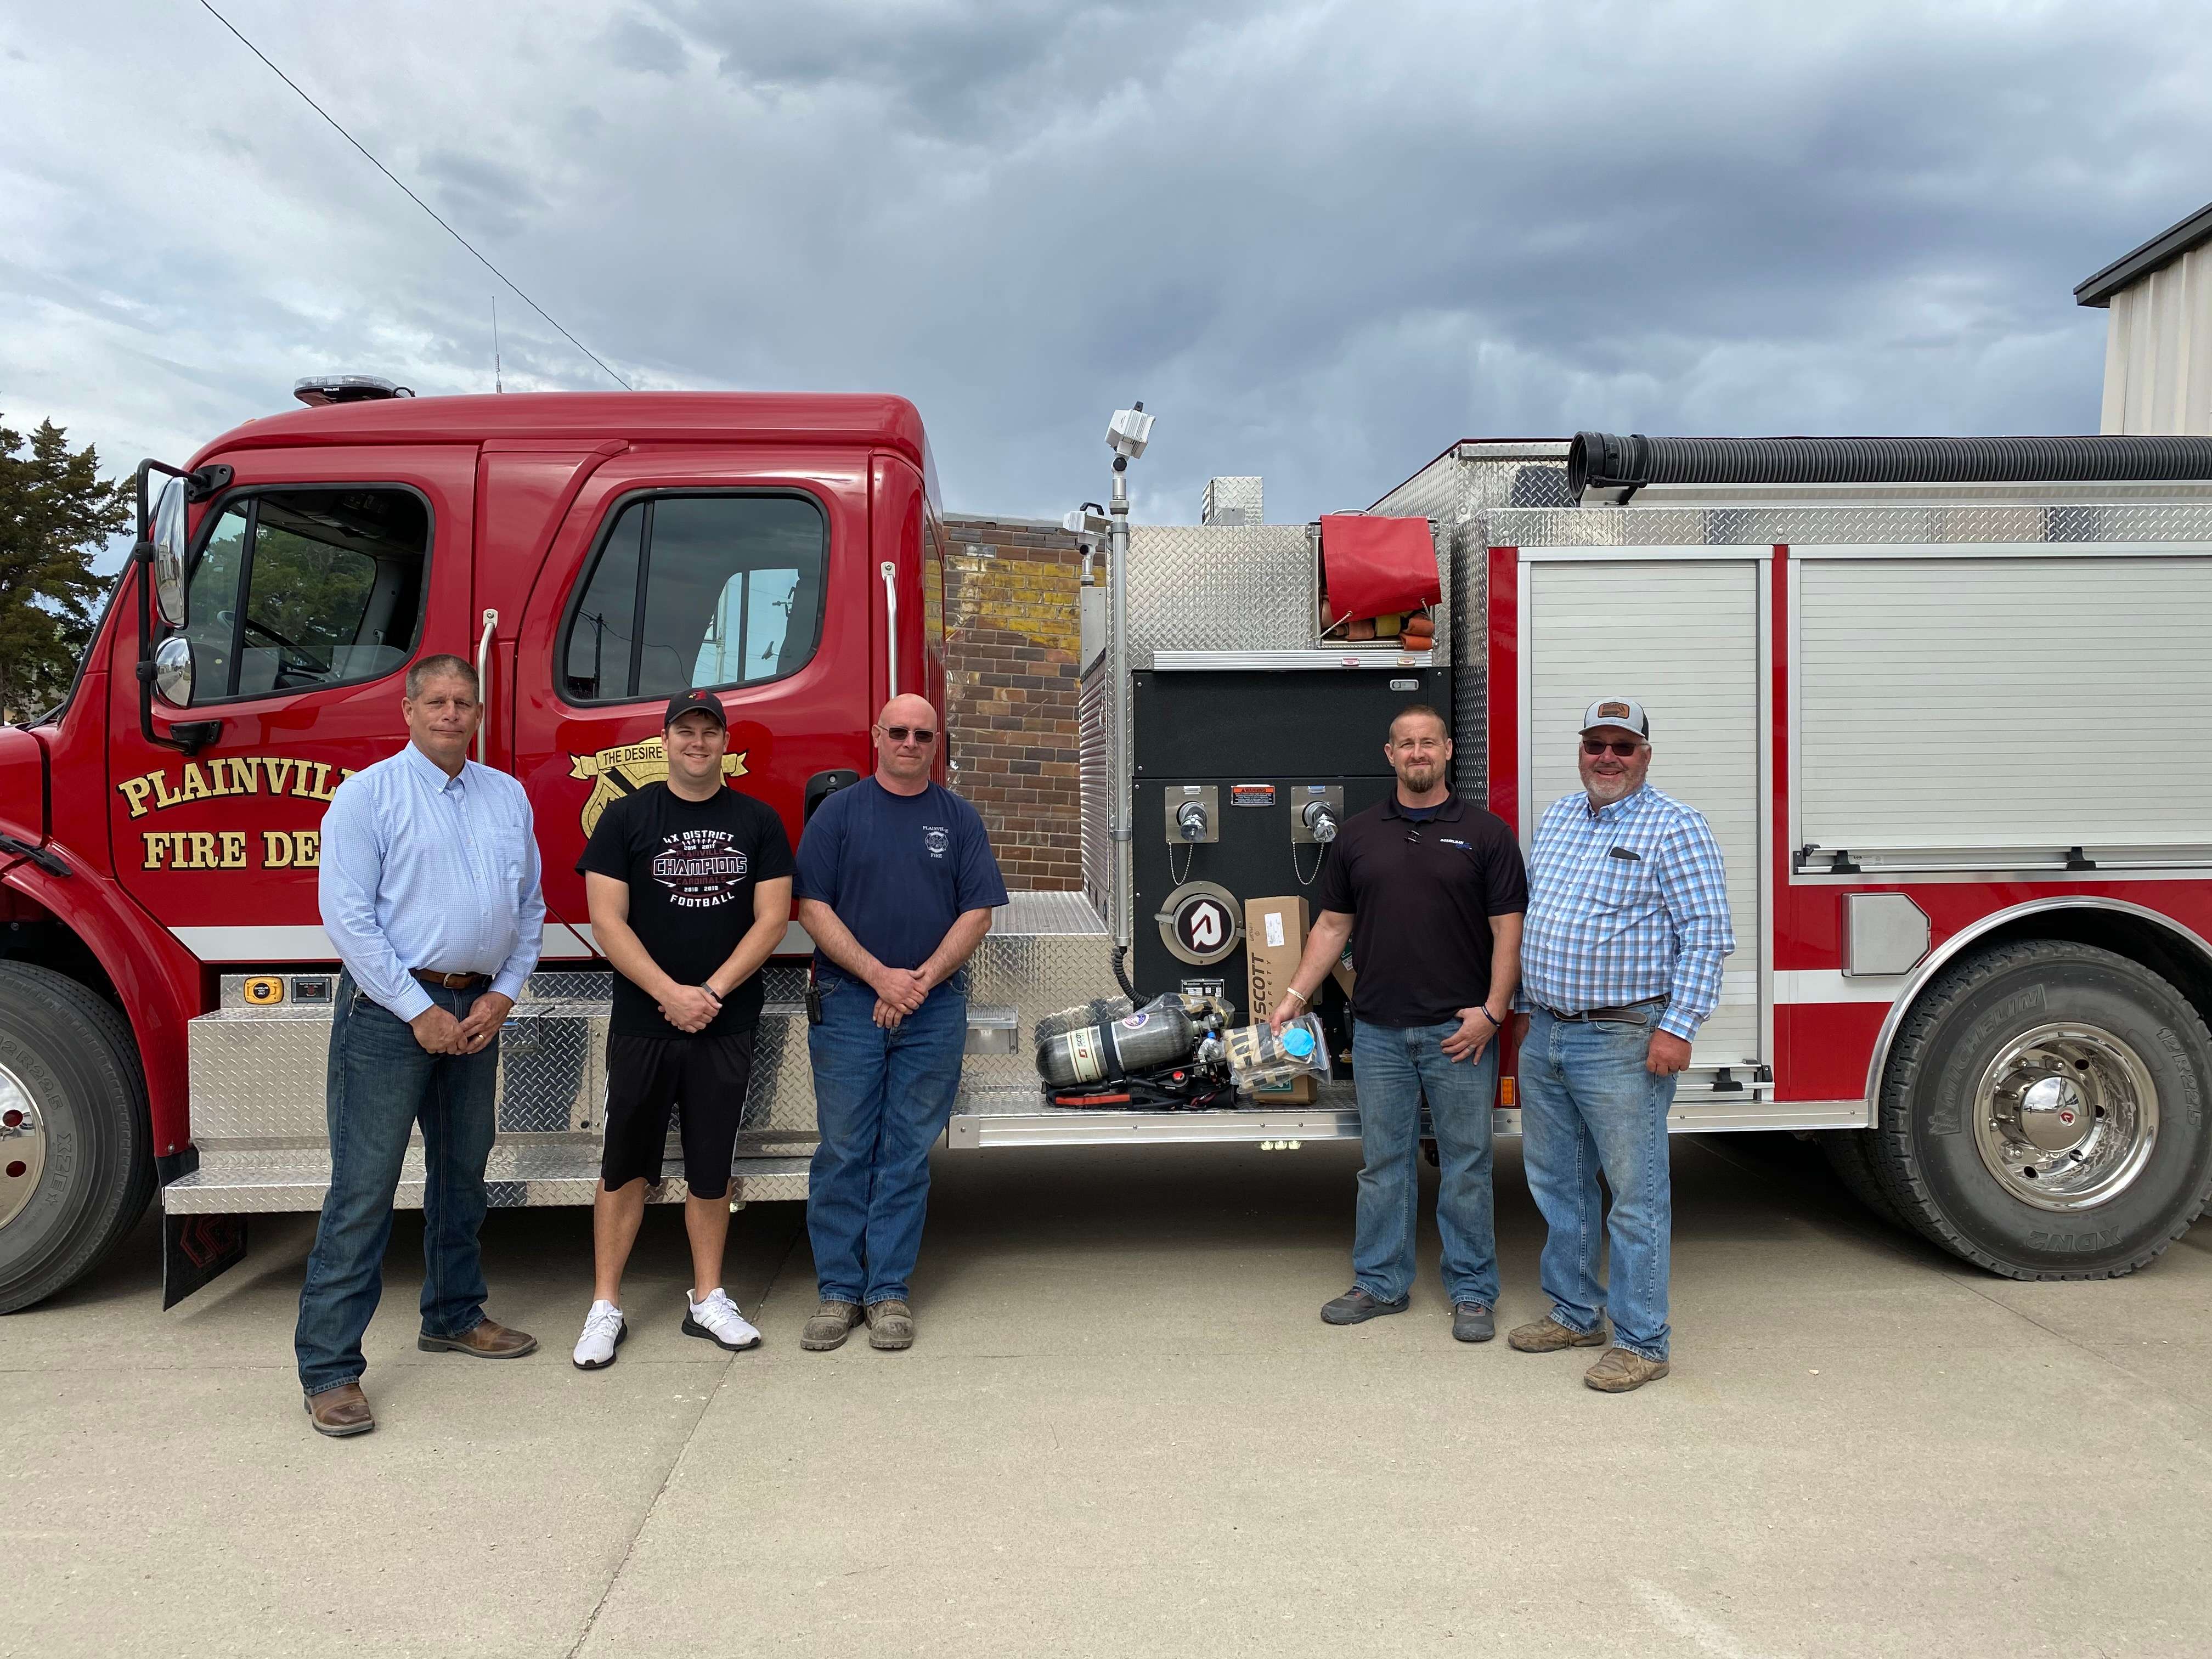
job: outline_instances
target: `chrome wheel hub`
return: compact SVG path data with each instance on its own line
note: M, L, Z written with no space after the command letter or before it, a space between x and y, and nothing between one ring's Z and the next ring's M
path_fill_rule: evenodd
M47 1139L43 1121L30 1094L13 1073L0 1066L0 1228L10 1224L29 1201L42 1173Z
M2160 1127L2158 1096L2147 1068L2131 1044L2103 1028L2069 1021L2038 1026L2017 1037L1993 1059L1978 1084L1973 1114L1977 1148L1984 1164L2010 1195L2044 1210L2081 1210L2109 1201L2136 1179L2149 1158Z

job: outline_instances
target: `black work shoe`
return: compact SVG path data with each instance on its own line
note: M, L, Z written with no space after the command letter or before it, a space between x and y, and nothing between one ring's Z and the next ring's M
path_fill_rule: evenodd
M1484 1304L1474 1301L1455 1304L1453 1310L1452 1335L1455 1340L1464 1342L1484 1342L1492 1340L1496 1330L1493 1310Z
M1348 1325L1361 1322L1376 1316L1406 1311L1409 1304L1409 1297L1401 1297L1395 1301L1382 1301L1363 1288L1356 1287L1326 1304L1322 1310L1323 1322L1334 1325Z

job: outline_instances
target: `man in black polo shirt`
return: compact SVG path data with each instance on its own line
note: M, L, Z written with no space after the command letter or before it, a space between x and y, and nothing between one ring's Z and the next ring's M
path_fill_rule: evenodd
M1353 1288L1323 1306L1325 1322L1346 1325L1407 1309L1414 1271L1419 1114L1425 1092L1442 1164L1437 1206L1443 1280L1453 1305L1453 1335L1463 1341L1491 1340L1498 1286L1492 1183L1492 1112L1497 1075L1496 1036L1515 996L1527 887L1524 865L1510 829L1497 816L1452 796L1447 781L1453 747L1443 717L1425 704L1405 708L1392 722L1385 750L1398 780L1393 797L1346 823L1318 881L1320 908L1300 963L1270 1021L1278 1030L1304 1012L1350 938L1355 973L1353 1057L1365 1161L1358 1177Z

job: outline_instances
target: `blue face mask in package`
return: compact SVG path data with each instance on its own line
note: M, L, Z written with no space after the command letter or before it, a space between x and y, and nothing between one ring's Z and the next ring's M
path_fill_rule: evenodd
M1224 1032L1221 1039L1235 1085L1240 1091L1285 1084L1304 1075L1323 1079L1330 1076L1325 1035L1318 1016L1309 1014L1286 1024L1279 1036L1265 1022Z

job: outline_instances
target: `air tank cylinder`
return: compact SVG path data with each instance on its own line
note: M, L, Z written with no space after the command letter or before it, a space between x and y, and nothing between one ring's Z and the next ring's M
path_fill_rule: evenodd
M1036 1025L1036 1065L1048 1086L1071 1088L1105 1082L1171 1065L1188 1057L1197 1042L1198 1030L1179 997L1167 994L1135 1011L1123 1000L1098 1000L1041 1019Z

